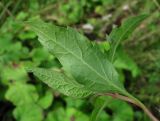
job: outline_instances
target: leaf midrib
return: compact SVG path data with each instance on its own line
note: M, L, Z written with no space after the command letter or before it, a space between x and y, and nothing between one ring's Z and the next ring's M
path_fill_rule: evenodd
M48 38L50 39L48 40L52 40L54 41L53 42L62 48L67 51L71 54L76 58L86 65L93 71L101 78L111 85L112 86L124 94L125 94L125 90L122 89L110 82L112 81L108 80L110 81L106 80L103 76L100 75L102 74L100 74L92 67L82 59L77 56L71 51L64 47L60 44L53 40L53 39L54 38L51 38L38 29L37 28L32 26L32 28L39 32L40 33ZM56 35L54 32L55 36L56 36ZM103 84L102 82L101 84Z

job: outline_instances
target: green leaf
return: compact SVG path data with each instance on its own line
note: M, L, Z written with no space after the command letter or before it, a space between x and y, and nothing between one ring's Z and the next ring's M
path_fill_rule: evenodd
M66 108L66 111L64 108L60 107L58 108L57 109L53 111L48 113L46 120L47 121L73 121L71 120L76 121L89 121L89 117L87 115L80 111L73 108Z
M89 89L93 91L104 92L111 92L109 91L116 92L125 93L125 90L121 82L119 81L117 72L116 71L112 64L108 61L104 53L101 52L99 48L95 46L82 35L73 29L69 27L61 27L50 24L48 24L40 20L33 20L29 22L26 23L31 27L32 30L36 32L42 45L46 48L54 55L55 55L63 66L66 71L70 73L75 78L77 82L84 85Z
M104 42L100 42L99 45L100 48L103 53L108 51L110 48L110 46L109 42L105 41Z
M127 103L120 100L116 100L111 97L103 96L102 97L98 97L96 100L94 105L95 107L92 113L90 121L100 121L101 119L102 113L104 108L106 108L107 107L111 111L114 113L111 115L109 114L104 117L106 118L105 121L132 121L133 121L133 111L131 107Z
M66 102L66 107L68 108L69 107L73 107L77 109L79 109L86 106L84 105L88 105L86 104L87 102L83 99L79 99L73 100L73 98L69 97L65 97L65 99L64 99Z
M53 95L51 91L46 91L45 95L38 100L38 104L44 109L46 109L51 106L53 99Z
M34 33L30 31L25 32L27 31L23 32L22 32L17 36L22 40L34 39L36 37L35 33Z
M96 103L94 109L92 112L90 119L90 121L99 121L100 115L105 107L107 103L107 101L105 100L98 100L97 98Z
M148 15L138 15L140 16L132 17L123 22L121 26L118 28L113 29L113 30L110 34L108 38L110 41L111 39L111 48L109 53L109 57L112 62L113 62L115 53L117 48L119 44L122 40L126 40L132 33L137 27L138 26L139 26L142 21L148 17Z
M40 65L43 61L48 60L49 60L49 56L51 55L47 52L48 51L43 48L36 48L32 50L30 54L30 56L31 56L34 63L37 63L37 65Z
M64 120L66 116L65 110L61 107L57 108L56 110L52 111L49 112L47 116L46 121L64 121Z
M89 121L89 117L87 115L80 111L74 108L67 108L66 111L66 121L69 121L71 119L75 119L77 121Z
M10 84L10 80L16 82L22 82L22 83L26 82L27 79L28 81L28 77L27 73L24 68L23 65L14 64L16 65L14 66L4 66L1 72L2 73L1 76L1 82L6 85Z
M13 103L14 105L19 106L30 103L33 103L37 101L38 99L38 94L35 87L32 85L20 83L16 82L18 83L13 83L13 84L9 86L9 88L6 93L5 96L5 98Z
M128 56L126 52L125 52L123 48L119 48L116 50L118 50L116 54L116 59L114 63L115 67L121 69L123 69L131 71L133 77L135 77L139 75L140 73L140 69L139 68L132 58Z
M33 72L35 76L36 76L49 86L54 89L55 89L64 94L72 97L83 98L89 96L92 92L87 90L84 86L78 83L72 78L61 72L56 70L43 69L39 68L32 68L28 69L28 71Z
M29 103L31 104L25 104L21 106L16 107L13 112L14 118L15 116L16 121L42 121L43 117L43 112L41 108L37 105L33 103Z
M125 102L121 100L116 100L111 97L105 97L106 99L106 103L107 103L106 107L110 108L113 112L112 117L113 121L133 121L133 115L134 117L133 113L134 114L133 110L131 106Z

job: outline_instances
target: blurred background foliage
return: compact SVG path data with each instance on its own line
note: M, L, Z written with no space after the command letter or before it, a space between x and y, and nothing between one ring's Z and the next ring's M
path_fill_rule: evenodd
M160 1L156 0L1 0L0 3L0 120L3 121L89 121L90 116L95 109L103 103L104 99L108 101L104 106L104 110L99 114L100 118L99 121L149 121L148 117L138 108L133 105L130 105L125 102L107 97L91 97L87 99L73 99L65 96L51 89L46 85L41 82L31 74L26 72L24 68L26 66L32 66L50 68L57 67L61 67L61 66L56 58L48 53L40 44L37 40L36 34L29 30L27 26L24 26L20 23L34 17L40 17L44 20L58 25L67 26L65 25L71 26L77 29L86 36L93 42L99 43L101 50L105 53L109 48L109 44L106 40L108 35L114 27L119 26L123 20L129 17L145 13L149 14L149 17L140 25L129 39L122 42L116 54L117 58L115 65L120 74L120 81L122 81L129 92L139 98L154 114L154 115L160 119L160 33Z

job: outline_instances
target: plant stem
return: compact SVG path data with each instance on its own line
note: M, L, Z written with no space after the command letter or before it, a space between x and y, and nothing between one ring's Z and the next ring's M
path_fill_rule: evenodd
M127 93L127 96L136 102L139 107L144 110L145 113L149 116L152 121L159 121L151 112L143 103L133 96L131 94Z
M105 94L114 98L120 99L131 103L134 104L142 109L143 109L143 110L149 117L152 121L159 121L148 109L147 107L136 98L127 92L126 93L127 96L124 96L117 93L107 93Z
M154 3L158 8L160 11L160 6L157 0L153 0Z

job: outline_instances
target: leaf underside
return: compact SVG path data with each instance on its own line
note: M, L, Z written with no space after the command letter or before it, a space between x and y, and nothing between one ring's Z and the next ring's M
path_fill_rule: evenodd
M88 96L92 94L92 92L86 89L83 85L79 84L72 78L68 76L62 72L55 70L39 68L28 68L30 69L26 69L30 72L34 72L32 73L36 76L50 87L68 96L74 97L77 98L83 98Z

